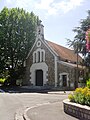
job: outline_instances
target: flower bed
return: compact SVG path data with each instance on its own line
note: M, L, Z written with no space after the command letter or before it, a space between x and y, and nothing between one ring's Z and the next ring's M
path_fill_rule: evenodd
M68 96L69 100L72 102L78 103L84 105L90 106L90 89L87 87L83 88L77 88L73 93Z
M63 101L64 105L64 112L73 116L82 120L90 120L90 88L88 87L84 87L86 88L77 88L73 93L69 94L68 98L70 99L66 100Z
M85 105L81 105L76 103L70 102L70 100L68 99L63 101L64 108L64 112L77 118L81 120L90 120L90 107Z

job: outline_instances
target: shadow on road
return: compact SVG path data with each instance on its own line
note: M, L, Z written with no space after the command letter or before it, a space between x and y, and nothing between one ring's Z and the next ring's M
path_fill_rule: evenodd
M31 88L27 87L15 86L0 86L0 90L1 89L7 93L41 93L45 94L43 93L48 94L50 92L58 91L56 92L60 91L64 93L65 93L65 91L61 89L60 89L55 88L57 89L53 88L55 89L51 88L47 87L49 88L38 87L34 88L36 87L29 87Z

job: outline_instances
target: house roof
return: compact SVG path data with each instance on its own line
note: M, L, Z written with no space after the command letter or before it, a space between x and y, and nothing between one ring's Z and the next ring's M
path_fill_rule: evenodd
M73 62L77 62L77 54L75 54L75 51L62 46L57 44L50 41L48 41L46 40L50 47L57 53L60 58L61 59ZM78 60L79 62L83 60L82 59L78 54Z
M58 62L64 65L68 65L66 66L77 68L77 64L73 64L68 62L60 61ZM78 65L78 68L81 69L85 69L87 67L80 65Z

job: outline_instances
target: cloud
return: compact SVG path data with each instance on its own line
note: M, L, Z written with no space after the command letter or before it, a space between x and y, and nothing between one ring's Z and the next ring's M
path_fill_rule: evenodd
M29 9L27 8L31 6L31 4L32 0L16 0L16 6L20 8Z
M14 2L16 0L4 0L3 2L3 6L7 6L7 7L11 6ZM14 3L14 5L15 5L15 4Z
M65 13L69 12L70 10L74 9L78 6L80 6L83 1L84 0L71 0L67 1L63 1L59 3L54 4L54 7L58 10L56 11L61 10Z
M51 4L52 4L54 0L41 0L41 2L36 4L36 8L43 9L49 9L50 5Z
M39 9L46 10L48 14L49 15L58 14L60 12L66 13L72 10L73 9L77 8L76 7L81 5L84 0L63 0L57 3L56 4L55 0L41 0L39 3L35 4L36 9L37 9L41 10Z
M53 6L54 0L41 0L40 3L36 3L35 6L35 8L41 10L39 9L46 10L47 11L49 15L56 14L56 10Z
M9 7L14 7L25 8L23 9L28 10L28 7L30 9L33 3L33 0L5 0L5 4L7 7L11 6Z
M9 4L11 3L11 0L6 0L6 3Z
M50 15L63 14L67 13L72 10L76 8L81 5L82 5L83 1L86 1L84 0L57 0L60 2L56 2L56 0L5 0L5 4L7 4L4 6L12 7L10 6L15 7L23 8L28 11L32 11L31 10L39 13L43 12L45 17L46 14L46 16Z

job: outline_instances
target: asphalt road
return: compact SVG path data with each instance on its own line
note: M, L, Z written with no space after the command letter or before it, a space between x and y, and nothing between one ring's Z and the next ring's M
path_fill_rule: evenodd
M28 118L30 118L30 120L77 120L77 118L76 118L64 113L63 109L63 105L62 102L57 102L55 103L54 103L42 105L38 107L36 107L28 111L27 114Z
M10 93L12 94L8 93L0 93L0 120L15 120L15 114L19 111L20 113L18 114L22 114L23 110L24 110L28 107L30 107L34 106L38 104L51 103L61 102L62 105L62 101L67 98L67 95L53 94L48 94L32 93ZM37 109L34 109L39 112L40 111L42 111L43 107L41 107ZM47 113L47 111L45 111L45 109L49 106L44 106L45 108L44 111L45 112ZM51 108L53 109L53 105ZM38 113L39 115L41 114L39 113ZM61 109L62 111L62 106ZM53 110L52 112L54 112ZM65 114L64 112L63 114ZM58 120L57 118L56 120ZM50 110L50 107L49 108Z

